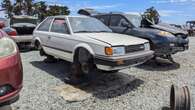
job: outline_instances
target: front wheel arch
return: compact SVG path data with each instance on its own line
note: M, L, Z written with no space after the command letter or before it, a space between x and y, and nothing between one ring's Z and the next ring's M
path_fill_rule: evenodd
M76 49L74 53L73 60L73 62L78 62L79 60L78 61L79 57L79 51L82 49L86 51L90 54L93 59L94 57L91 53L90 51L89 53L89 50L85 48L81 47L80 47Z
M95 53L92 48L92 47L87 44L83 43L80 44L76 45L78 46L75 46L73 50L74 50L73 53L73 62L78 59L76 58L78 54L78 50L80 49L84 49L89 52L92 56L93 58L95 54Z

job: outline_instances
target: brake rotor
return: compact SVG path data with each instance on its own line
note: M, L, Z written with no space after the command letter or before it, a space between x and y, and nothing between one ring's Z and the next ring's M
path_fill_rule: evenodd
M181 88L175 87L177 86L172 85L171 88L170 100L170 104L171 110L191 110L191 100L189 88L186 86L185 86Z

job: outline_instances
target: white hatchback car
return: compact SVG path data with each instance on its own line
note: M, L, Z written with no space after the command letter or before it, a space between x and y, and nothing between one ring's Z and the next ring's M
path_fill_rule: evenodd
M122 69L141 64L145 62L153 57L153 51L150 50L150 45L148 41L143 39L127 35L117 34L112 32L109 28L99 21L97 19L84 16L55 16L46 18L43 22L38 25L33 34L34 37L33 44L40 49L41 54L49 57L59 58L70 62L74 62L77 66L76 70L78 74L88 74L96 68L106 71L115 72Z

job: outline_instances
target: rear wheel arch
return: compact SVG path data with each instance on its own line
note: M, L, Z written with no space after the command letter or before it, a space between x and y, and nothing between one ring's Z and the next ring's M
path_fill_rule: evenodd
M35 47L37 41L38 42L41 44L41 42L40 38L36 37L35 39L34 37L33 44Z

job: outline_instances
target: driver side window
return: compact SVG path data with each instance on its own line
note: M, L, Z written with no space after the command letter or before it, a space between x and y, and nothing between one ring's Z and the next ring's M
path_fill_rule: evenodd
M124 23L128 24L127 20L123 17L119 15L112 15L111 17L110 26L117 27L123 27L122 23L123 24Z

